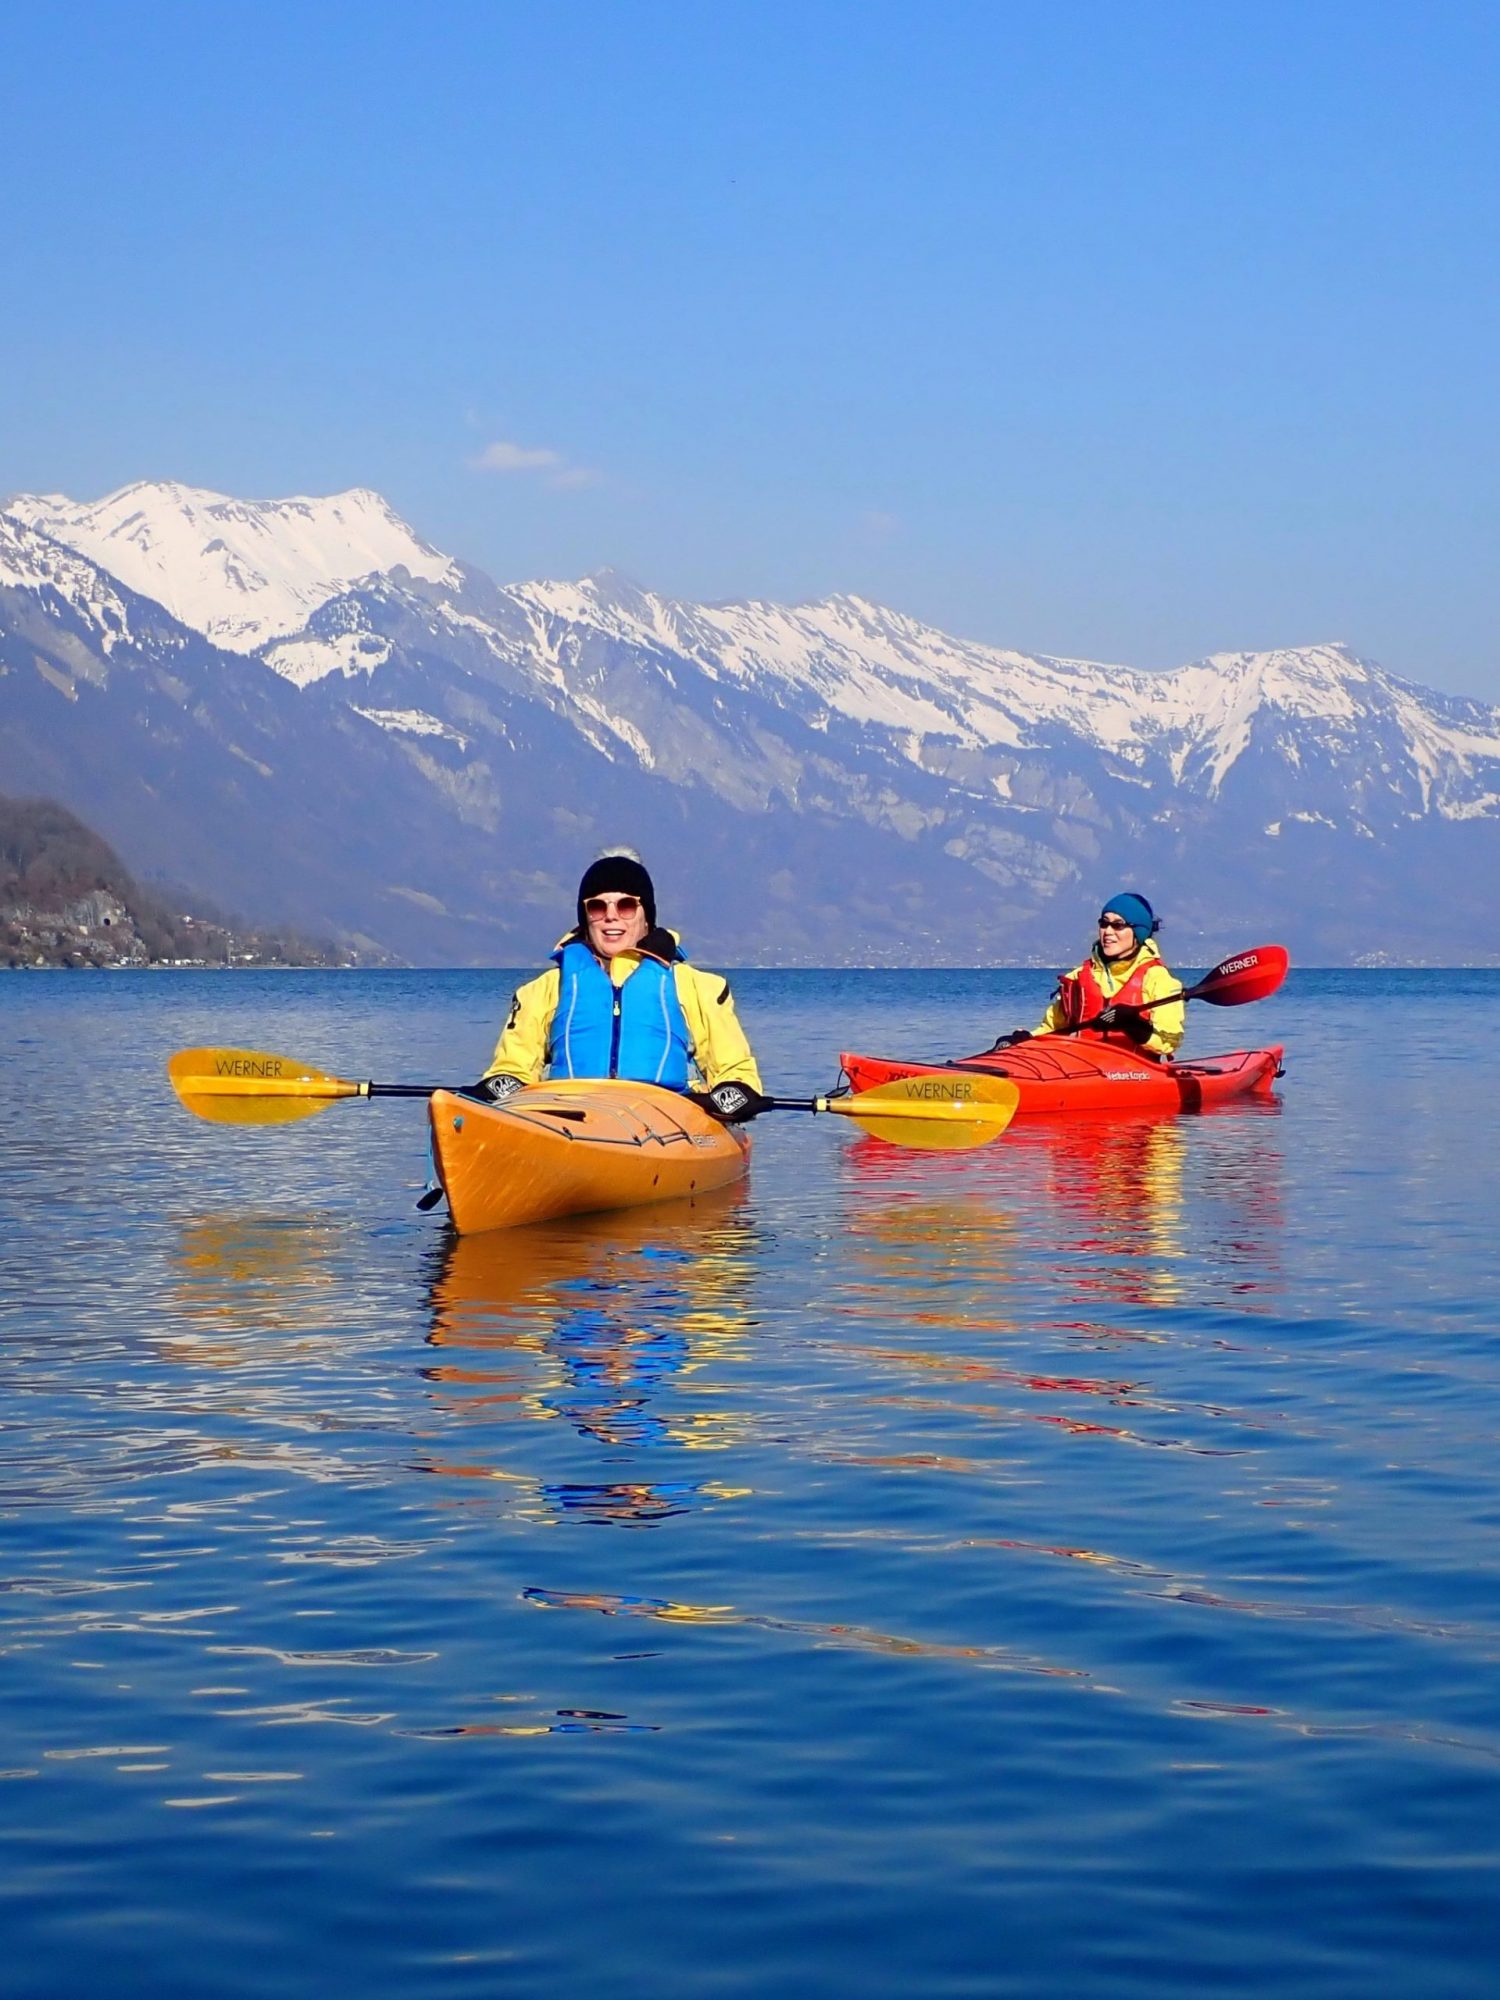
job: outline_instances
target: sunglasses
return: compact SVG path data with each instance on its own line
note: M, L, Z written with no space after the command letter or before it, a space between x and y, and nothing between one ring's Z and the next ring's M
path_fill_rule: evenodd
M633 895L623 894L616 897L594 897L586 899L583 906L586 917L592 920L600 920L612 914L622 917L634 916L641 908L640 899Z
M1132 930L1132 926L1124 920L1116 917L1101 917L1098 923L1099 930L1112 930L1125 931Z

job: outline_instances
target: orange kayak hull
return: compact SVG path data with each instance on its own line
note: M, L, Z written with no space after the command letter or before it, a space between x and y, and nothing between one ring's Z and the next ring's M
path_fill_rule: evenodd
M566 1080L529 1086L502 1105L489 1105L446 1091L434 1092L429 1106L434 1155L454 1227L464 1235L551 1219L687 1197L731 1184L746 1174L749 1157L749 1137L715 1119L681 1094L643 1083Z
M1155 1062L1113 1045L1044 1035L1016 1047L949 1062L892 1059L846 1051L839 1058L854 1092L905 1076L963 1073L1010 1077L1020 1089L1017 1118L1080 1113L1127 1114L1136 1111L1196 1111L1237 1098L1270 1094L1283 1065L1281 1045L1172 1063Z

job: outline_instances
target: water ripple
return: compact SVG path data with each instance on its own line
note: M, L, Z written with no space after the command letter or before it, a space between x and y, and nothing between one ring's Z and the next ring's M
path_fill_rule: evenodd
M268 1131L193 1124L163 1096L161 1059L172 1046L239 1040L377 1074L474 1074L510 987L504 975L415 973L0 981L0 1034L29 1083L0 1097L0 1141L15 1172L0 1196L0 1503L9 1536L0 1591L7 1971L24 2000L100 1990L287 2000L355 1984L367 2000L546 1996L601 1982L630 2000L1065 1993L1073 2000L1187 2000L1224 1987L1325 1999L1407 1989L1489 2000L1499 1788L1494 1200L1500 1144L1482 1107L1499 1066L1500 975L1299 975L1253 1022L1297 1052L1280 1101L1204 1118L1020 1125L978 1153L910 1153L810 1119L759 1120L750 1182L706 1201L461 1241L408 1205L427 1172L419 1106L364 1104ZM768 1074L789 1091L827 1085L834 1044L962 1050L1036 1002L1036 974L739 975L735 987Z

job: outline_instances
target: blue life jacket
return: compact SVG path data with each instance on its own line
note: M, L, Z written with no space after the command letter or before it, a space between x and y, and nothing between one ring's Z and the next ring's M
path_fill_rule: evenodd
M671 966L645 956L618 988L606 968L587 945L573 940L555 953L560 969L559 1001L550 1028L547 1056L548 1076L575 1078L620 1078L683 1091L688 1085L691 1042Z

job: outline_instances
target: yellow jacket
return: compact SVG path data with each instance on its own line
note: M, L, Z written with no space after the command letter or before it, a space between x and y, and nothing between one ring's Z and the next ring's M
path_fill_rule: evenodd
M1096 948L1071 976L1080 977L1087 965L1106 999L1113 997L1138 970L1142 970L1141 999L1150 1002L1181 991L1181 982L1167 969L1154 943L1147 939L1128 960L1112 962L1104 960ZM1143 1046L1146 1053L1162 1057L1173 1056L1185 1034L1185 1008L1181 1002L1155 1007L1146 1017L1152 1026L1152 1034ZM1069 1024L1061 994L1054 999L1033 1034L1059 1033Z
M671 966L677 994L692 1042L691 1058L707 1089L729 1081L742 1083L759 1092L762 1087L757 1065L736 1013L729 985L723 977L679 960ZM561 969L555 964L514 992L507 1019L483 1078L506 1073L529 1083L542 1079L551 1027L561 988ZM642 962L642 953L627 949L606 962L613 984L620 987Z

